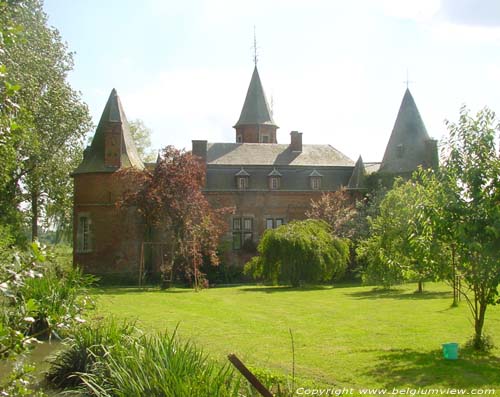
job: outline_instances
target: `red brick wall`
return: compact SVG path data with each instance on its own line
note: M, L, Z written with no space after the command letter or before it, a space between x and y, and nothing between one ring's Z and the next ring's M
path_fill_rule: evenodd
M241 126L236 128L236 137L241 134L242 138L242 143L259 143L259 130L261 135L265 134L269 135L270 139L269 138L269 143L277 143L276 136L276 127L267 125L260 125L262 126L254 125L249 126ZM235 142L238 142L237 137Z
M126 188L116 174L109 173L77 175L74 178L74 257L74 264L80 265L88 273L104 275L113 274L119 277L128 278L136 277L138 273L139 253L140 244L142 240L143 226L134 209L119 210L115 204ZM91 252L79 253L77 239L79 214L89 215L90 221L90 236Z

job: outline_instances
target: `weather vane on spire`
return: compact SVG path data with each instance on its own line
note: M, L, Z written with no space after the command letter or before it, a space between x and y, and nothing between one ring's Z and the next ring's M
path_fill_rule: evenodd
M406 74L406 81L403 82L406 84L406 88L408 89L409 87L409 83L413 83L415 81L410 81L409 78L409 74L408 69L407 67Z
M257 65L258 59L257 50L258 46L257 48L256 33L256 29L254 24L254 43L253 47L254 53L254 63L256 67Z

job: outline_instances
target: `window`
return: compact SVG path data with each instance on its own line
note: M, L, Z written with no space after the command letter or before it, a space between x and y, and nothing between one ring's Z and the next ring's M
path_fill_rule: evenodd
M90 228L90 219L88 215L84 214L80 214L78 217L77 241L77 251L81 253L87 252L91 252Z
M261 143L269 143L269 135L262 135L261 138Z
M242 136L241 135L237 135L237 143L242 143Z
M284 219L282 218L267 218L266 221L266 229L271 229L276 228L284 224Z
M253 228L253 219L251 218L244 218L244 222L243 225L244 225L243 229L246 230L250 230L250 232Z
M320 190L321 186L321 177L318 177L314 176L316 177L311 177L311 186L312 190Z
M238 189L240 190L244 190L248 189L248 177L238 177L237 179Z
M269 186L271 190L275 190L279 189L280 183L279 177L270 177L269 182Z
M237 250L241 249L246 241L253 241L253 218L246 217L242 218L236 217L232 219L232 244L233 250Z

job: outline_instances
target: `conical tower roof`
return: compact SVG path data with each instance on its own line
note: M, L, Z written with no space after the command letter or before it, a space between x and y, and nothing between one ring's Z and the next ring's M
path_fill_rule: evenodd
M366 172L365 168L364 163L361 156L359 156L354 168L351 176L349 180L347 188L350 189L366 189L366 184L365 182L366 178Z
M380 169L380 172L391 173L404 173L413 172L420 165L426 165L426 161L429 157L427 152L430 139L414 100L408 88L405 93L388 143L384 155Z
M247 93L245 101L238 121L234 127L246 125L269 125L277 127L272 117L272 113L268 104L260 78L257 67L255 66Z
M84 157L81 163L73 173L74 174L106 172L115 172L118 168L105 165L105 132L107 125L120 123L121 147L121 152L120 161L121 167L135 167L143 170L144 166L139 156L129 128L129 125L116 90L113 88L111 92L102 114L91 144L84 152Z

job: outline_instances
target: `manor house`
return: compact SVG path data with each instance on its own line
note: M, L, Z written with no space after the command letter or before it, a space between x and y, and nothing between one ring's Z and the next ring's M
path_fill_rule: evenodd
M406 89L382 162L364 163L361 157L355 162L329 144L303 144L301 132L291 130L289 143L278 143L276 123L268 103L258 71L255 66L240 116L234 127L235 133L234 142L210 142L203 140L192 140L192 153L200 157L206 165L206 180L205 193L212 206L234 207L236 212L228 217L228 231L226 237L232 251L231 260L238 266L247 258L241 253L246 244L255 244L266 229L277 227L292 220L303 219L312 199L318 199L323 192L337 191L343 187L353 192L362 193L366 188L366 176L376 171L378 175L408 175L419 166L434 168L437 164L437 144L428 134L410 91ZM117 171L125 167L154 167L156 164L144 164L138 156L120 100L114 88L106 104L91 144L85 151L82 162L72 175L74 179L74 263L83 266L85 271L103 276L112 275L126 278L137 277L140 258L140 249L144 234L142 221L133 210L118 210L115 204L125 190L134 187L122 185L116 175Z

